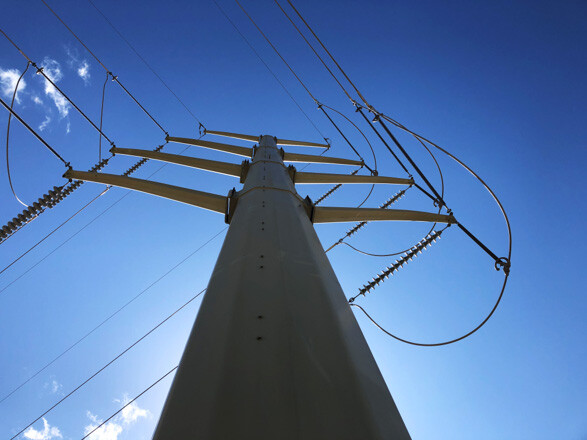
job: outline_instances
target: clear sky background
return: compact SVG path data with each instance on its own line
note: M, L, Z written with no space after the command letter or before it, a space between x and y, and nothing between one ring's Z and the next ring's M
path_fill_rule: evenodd
M413 439L565 439L587 440L586 319L584 248L587 70L586 2L506 1L295 2L374 107L436 142L463 159L493 187L509 213L513 231L512 273L502 304L488 324L471 338L444 348L419 348L399 343L378 330L360 314L356 315ZM0 404L0 439L11 437L205 286L221 246L225 227L223 216L147 195L112 189L0 276L0 396L5 396L32 374L212 238L221 233L90 336ZM152 2L96 0L97 4L209 129L318 141L323 139L211 1ZM403 337L428 343L456 337L472 329L491 310L503 278L487 255L453 226L432 247L359 302L386 328ZM200 303L198 298L52 412L22 439L80 439L89 427L104 419L177 364ZM3 2L0 25L35 62L53 69L59 84L93 120L99 120L104 71L38 0ZM172 136L197 137L197 124L87 1L62 0L49 3ZM98 134L29 69L14 108L77 169L89 169L98 159ZM271 0L243 2L318 99L344 113L365 130L376 151L381 175L404 175ZM500 256L507 254L506 227L493 201L476 181L444 156L437 155L445 176L446 200L457 217ZM13 183L20 197L30 203L54 185L62 184L63 165L13 120L10 153ZM103 129L120 147L155 148L165 136L115 84L107 83ZM331 155L353 158L352 152L233 2L223 0L219 2L324 135L332 140ZM150 439L172 379L168 377L110 423L94 440ZM2 268L102 191L101 185L87 184L0 246ZM348 242L369 252L390 253L411 246L427 232L424 224L370 224ZM327 253L348 297L394 259L361 256L343 245ZM169 165L154 174L154 180L224 194L239 183L233 178ZM12 79L27 63L7 41L0 37L0 94L10 100ZM0 220L2 225L23 209L10 193L3 154L0 176ZM370 188L344 188L325 201L328 206L353 206L361 202ZM441 186L432 160L415 141L397 134L437 186ZM432 203L412 188L395 207L433 211ZM351 225L317 225L318 234L325 248L338 239ZM367 145L349 124L337 120L368 162L371 158ZM239 163L239 158L192 147L184 154ZM365 206L378 206L400 188L378 187ZM104 171L120 174L136 161L117 156ZM318 198L329 186L299 186L300 195ZM145 179L162 166L151 161L134 175ZM310 171L350 172L352 168L311 165ZM164 151L180 153L186 146L169 144ZM0 127L5 130L7 113L1 110Z

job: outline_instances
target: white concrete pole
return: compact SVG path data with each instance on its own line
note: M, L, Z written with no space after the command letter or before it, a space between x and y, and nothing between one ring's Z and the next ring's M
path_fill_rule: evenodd
M319 241L302 200L296 192L273 137L263 136L252 161L225 240L154 436L155 440L287 440L300 439L309 440L410 439L409 435Z

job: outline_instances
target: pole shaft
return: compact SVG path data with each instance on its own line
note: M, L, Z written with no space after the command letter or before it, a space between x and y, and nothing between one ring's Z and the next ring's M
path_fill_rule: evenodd
M303 202L297 194L272 137L263 136L254 156L217 262L154 436L154 440L187 439L307 440L410 439L408 433L315 232Z

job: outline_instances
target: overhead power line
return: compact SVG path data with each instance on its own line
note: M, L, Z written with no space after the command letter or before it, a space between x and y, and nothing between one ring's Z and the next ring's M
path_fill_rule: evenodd
M52 147L29 125L16 113L14 109L10 106L0 97L0 102L9 112L13 116L30 132L54 155L67 167L69 167L69 162L65 161L61 155Z
M203 126L202 122L198 119L185 103L181 99L154 69L146 60L119 30L103 12L102 10L98 8L92 0L88 0L89 2L103 18L116 33L128 46L145 65L155 76L162 84L175 98L184 108L192 117L199 124Z
M8 269L34 249L48 238L80 213L86 208L94 202L108 191L110 187L108 187L97 195L81 208L69 217L59 225L32 246L27 250L3 268L0 272L0 274L4 273Z
M135 301L154 286L187 261L226 230L227 228L225 227L172 267L150 284L91 329L60 353L36 371L24 381L14 388L0 399L0 403L3 402L49 367L82 342Z
M327 116L329 120L335 127L340 134L341 132L332 119L328 117L327 113L321 105L321 102L311 93L309 89L292 67L282 55L276 47L258 25L255 21L238 0L235 0L236 3L273 50L283 62L308 94L316 104L321 111ZM363 163L364 160L347 138L344 135L343 137L352 150ZM373 175L375 171L367 165L364 166L370 170Z
M104 69L112 78L112 80L118 83L119 85L126 93L140 108L159 128L168 137L168 133L156 119L152 115L119 80L117 75L115 76L77 35L65 22L48 4L45 0L40 0L49 10L66 28L74 37L92 56Z
M226 13L216 0L213 0L215 4L222 14L231 25L259 60L265 67L278 83L285 92L300 111L324 140L329 144L329 140L324 135L315 123L303 109L284 84L277 76L274 72L260 55L250 42Z
M17 434L11 437L10 440L14 440L16 438L34 424L45 416L93 379L103 371L123 356L134 347L142 341L166 322L205 292L206 289L203 289L181 306L142 336L111 360L86 379L80 384L54 404L26 426L20 430Z
M132 399L106 419L103 421L91 431L80 440L84 440L88 438L102 427L125 409L131 405L139 398L163 380L167 377L177 369L179 365L177 365L170 370Z
M15 198L19 203L28 208L29 206L18 197L14 188L12 181L10 169L9 148L10 132L12 113L9 113L7 124L6 141L6 161L7 175L9 183L10 188ZM11 102L10 107L12 110L16 98L19 86L23 77L26 73L30 67L31 63L27 61L26 67L21 74L17 80Z

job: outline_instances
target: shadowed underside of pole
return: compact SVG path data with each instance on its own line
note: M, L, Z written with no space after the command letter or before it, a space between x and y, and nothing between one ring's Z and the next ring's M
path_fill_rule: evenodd
M154 440L267 439L410 439L409 435L314 230L303 202L298 195L271 137L264 136L251 165L228 232L154 436Z

